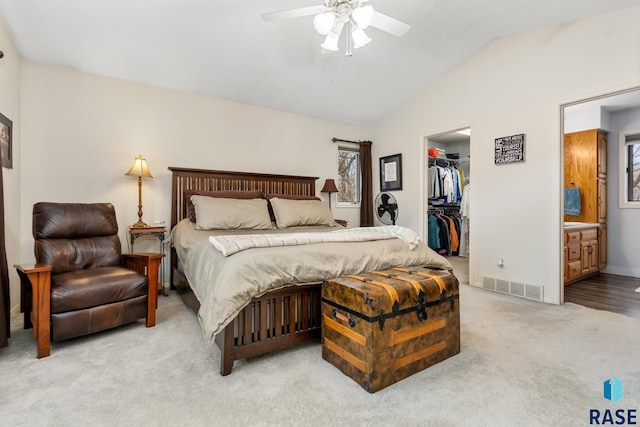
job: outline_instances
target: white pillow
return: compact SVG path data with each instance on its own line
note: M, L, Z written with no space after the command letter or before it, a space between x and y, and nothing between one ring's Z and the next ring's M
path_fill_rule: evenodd
M272 207L278 229L296 226L334 226L335 224L332 213L324 202L317 200L297 200L274 197L268 200Z
M191 197L196 213L196 229L204 230L211 229L272 229L273 227L269 214L268 207L266 199L242 199L222 198L193 195Z

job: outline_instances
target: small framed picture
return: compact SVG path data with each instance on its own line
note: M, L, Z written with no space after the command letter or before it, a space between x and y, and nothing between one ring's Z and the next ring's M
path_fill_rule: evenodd
M0 143L1 153L2 167L12 169L12 121L2 114L0 112Z
M402 154L396 154L380 158L380 191L387 191L402 190Z

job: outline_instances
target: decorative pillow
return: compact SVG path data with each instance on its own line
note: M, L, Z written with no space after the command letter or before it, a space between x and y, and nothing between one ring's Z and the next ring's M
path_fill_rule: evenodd
M317 200L307 200L288 199L277 197L273 197L268 201L272 206L278 228L285 228L295 226L311 226L316 225L327 226L331 226L335 225L333 216L327 205L321 201Z
M186 200L186 209L187 215L192 222L196 222L196 213L193 204L191 200L191 196L196 195L221 198L240 199L255 199L264 198L264 193L259 190L250 191L228 190L213 191L195 190L187 190L183 193Z
M212 197L194 195L190 197L193 203L196 215L196 229L206 230L207 229L272 229L273 227L268 211L266 199L239 199Z
M283 199L298 200L315 200L322 201L319 197L314 196L298 195L291 195L277 194L269 193L265 196L269 201L275 197ZM268 207L271 220L275 222L276 220L271 203L269 203Z

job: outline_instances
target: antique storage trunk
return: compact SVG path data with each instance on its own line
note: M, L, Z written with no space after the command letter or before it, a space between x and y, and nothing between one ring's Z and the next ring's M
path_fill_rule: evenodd
M409 267L370 272L360 275L350 275L326 281L322 287L322 357L358 383L366 390L372 393L452 356L460 352L460 327L458 281L456 277L446 270L437 270L419 267Z

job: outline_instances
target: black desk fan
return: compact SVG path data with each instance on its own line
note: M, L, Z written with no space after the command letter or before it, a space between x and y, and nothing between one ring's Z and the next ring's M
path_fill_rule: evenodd
M384 192L378 194L375 199L374 205L376 214L379 221L386 225L395 225L396 220L399 212L399 208L395 197L388 193Z

